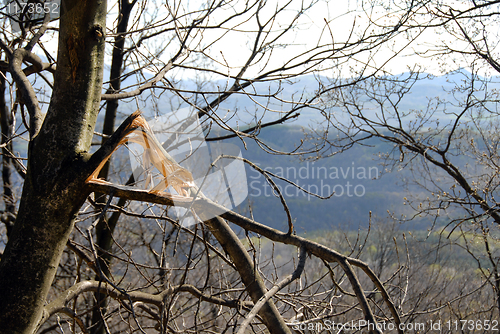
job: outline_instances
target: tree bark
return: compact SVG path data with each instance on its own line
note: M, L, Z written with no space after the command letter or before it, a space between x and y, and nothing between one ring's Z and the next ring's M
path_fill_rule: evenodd
M1 220L6 225L7 235L9 237L12 231L15 218L15 211L16 207L13 192L12 172L13 168L13 161L11 155L13 151L13 146L11 141L13 133L13 118L10 112L5 99L6 82L5 77L5 70L0 73L0 118L1 138L0 143L7 146L2 147L2 167L3 197L5 204L5 210L2 215Z
M104 56L104 34L106 23L106 0L75 1L63 0L61 4L58 60L50 106L39 133L34 133L28 149L28 168L17 218L0 264L0 328L8 333L33 333L37 328L49 290L57 270L62 253L73 226L74 218L88 194L85 187L87 152L90 147L100 102Z

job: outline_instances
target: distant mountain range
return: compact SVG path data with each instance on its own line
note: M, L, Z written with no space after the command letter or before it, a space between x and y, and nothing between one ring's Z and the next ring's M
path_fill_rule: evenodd
M277 119L282 116L282 112L288 111L290 106L275 99L255 96L257 94L269 95L278 92L277 96L284 101L303 101L313 96L315 91L320 88L319 79L325 87L329 84L329 79L325 76L306 75L295 80L284 80L273 82L257 82L246 88L245 92L250 94L251 98L239 93L235 94L220 104L216 110L219 116L232 125L244 128L246 124L254 124L259 121L268 122ZM410 92L399 102L399 109L404 110L426 109L429 98L439 98L443 101L447 100L452 102L446 104L447 111L454 111L453 96L458 97L464 96L467 92L463 91L451 91L456 87L460 87L466 77L472 75L468 72L463 70L440 76L434 76L424 73L419 75L419 80L412 85ZM215 92L227 90L232 85L234 81L225 79L212 81L203 84L192 80L178 80L173 83L175 88L191 91L198 90L204 93L203 98L199 93L196 104L202 107L206 105L206 101L210 101L219 97ZM152 105L153 100L146 97L151 94L147 90L139 100L139 107L144 109L152 115L168 112L188 105L179 100L174 93L158 89L155 96L159 96L156 105ZM302 125L313 125L322 123L324 118L316 108L302 108L300 117L296 118L292 123ZM125 116L137 109L136 99L130 99L128 104L122 104L120 110ZM488 80L487 89L500 91L500 77L493 77ZM479 78L474 85L479 92L484 88L481 83L485 78ZM388 78L407 78L409 74L405 73ZM364 107L376 110L378 106L368 103ZM133 80L129 79L121 86L124 87L133 84ZM339 120L342 120L341 110L337 108ZM192 101L194 95L185 93ZM266 111L263 106L270 109L275 112ZM105 73L106 80L110 75ZM443 120L448 116L441 115ZM325 96L324 101L328 103Z
M283 181L276 179L284 194L298 232L332 228L339 226L355 229L368 225L370 214L382 218L387 216L389 210L397 215L412 214L403 204L403 198L407 195L400 184L404 176L401 172L383 173L383 167L377 157L377 152L389 152L393 146L374 139L369 146L356 146L340 155L315 161L302 161L296 156L284 156L267 154L252 141L248 140L246 150L239 139L231 139L230 142L239 146L243 157L280 176L285 177L307 190L330 199L322 200L304 192ZM256 220L270 226L283 230L287 228L287 218L279 199L274 196L271 188L264 178L246 165L249 198L237 208L244 214L253 214ZM321 125L324 118L317 110L304 108L300 117L289 125L280 125L262 129L259 137L277 150L289 151L299 145L303 136L302 127L315 123ZM255 112L263 123L280 117L278 113L264 112L259 103L266 106L266 99L254 97L253 100L243 95L235 95L219 105L218 114L229 119L236 112L237 117L229 120L230 124L246 127L245 123L256 124ZM402 109L411 110L425 107L428 98L448 96L453 87L463 79L463 74L454 73L447 76L427 78L416 83L400 105ZM122 118L139 108L144 110L146 117L166 113L170 110L186 106L180 102L176 102L174 94L163 91L156 103L148 97L151 92L145 92L137 105L135 99L120 103L119 110ZM312 96L314 90L318 88L317 77L305 76L293 84L284 80L278 88L278 83L257 83L246 91L273 92L280 90L280 97L285 100L296 99L300 96ZM218 81L205 85L202 90L215 92L232 83L225 81ZM424 228L430 225L428 221L421 219L414 222L411 228ZM178 86L187 90L196 88L195 82L178 82ZM487 88L500 90L500 80L494 77ZM270 109L286 111L287 106L270 105ZM207 94L206 99L216 98L216 94ZM26 147L18 146L14 150L25 151ZM99 123L96 130L102 131ZM199 105L204 105L201 97ZM127 86L131 82L127 82L122 86ZM105 73L105 78L110 75Z
M392 144L373 139L364 146L355 146L339 155L315 161L301 161L298 157L267 154L254 143L248 140L246 150L238 139L231 141L240 147L243 157L276 174L287 178L307 190L325 197L334 194L328 199L322 200L278 179L274 179L282 189L298 231L309 231L340 226L352 229L368 225L370 215L383 219L389 216L389 212L397 217L406 215L409 217L414 213L408 206L404 206L404 197L410 197L407 190L402 186L410 172L405 170L385 173L377 153L389 152L394 148ZM257 220L267 225L283 230L287 228L287 217L278 198L274 195L271 187L264 178L251 168L247 168L249 194L247 202L240 206L241 211L251 211ZM453 96L458 98L467 92L462 90L451 92L465 78L460 72L441 77L430 77L417 82L398 107L405 111L425 109L430 98L449 99ZM278 126L262 129L258 137L278 151L291 151L300 144L303 137L302 127L316 122L319 127L324 119L316 110L307 110L296 122L288 126ZM406 229L426 229L432 222L425 218L415 218ZM307 77L304 81L300 81L295 89L307 91L307 87L315 87L314 77ZM492 78L488 84L488 89L500 90L500 79ZM455 107L452 103L447 103L445 107L450 118L455 116L451 113ZM457 157L462 165L475 163L464 157ZM409 188L413 195L418 195L422 190L414 186ZM444 123L446 116L442 111L439 115ZM448 219L444 217L437 222L446 223ZM481 88L478 82L477 89Z

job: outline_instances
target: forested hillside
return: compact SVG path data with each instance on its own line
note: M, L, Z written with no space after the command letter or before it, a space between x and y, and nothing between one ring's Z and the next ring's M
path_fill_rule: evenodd
M248 143L246 151L240 143L243 157L254 162L264 169L292 181L311 193L303 191L282 180L274 179L280 187L289 206L297 231L313 231L317 229L330 229L339 227L350 229L356 229L361 226L367 226L370 210L374 216L384 217L388 215L388 210L401 214L406 212L403 206L405 191L398 182L402 173L394 172L386 173L382 161L378 156L378 151L387 151L388 145L374 139L370 146L358 146L339 155L318 160L310 159L306 156L290 156L268 155L254 143ZM250 205L257 221L279 229L285 229L287 218L279 199L275 195L271 186L262 175L247 166L247 175L249 191L248 200L240 208ZM300 144L300 139L303 134L301 127L297 126L280 126L262 130L261 137L276 149L287 152ZM330 198L321 199L312 194Z

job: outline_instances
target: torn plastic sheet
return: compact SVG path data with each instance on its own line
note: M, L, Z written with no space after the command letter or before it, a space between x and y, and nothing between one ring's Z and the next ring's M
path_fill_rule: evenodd
M135 186L154 192L167 192L171 194L185 196L192 195L204 196L226 208L232 210L246 199L248 192L246 173L243 161L230 158L221 158L221 155L241 157L241 151L236 145L225 143L207 143L204 139L204 133L196 113L187 108L184 108L149 121L147 125L148 131L136 130L129 138L128 143L131 165L136 182ZM197 222L197 218L193 216L193 212L180 206L174 206L174 211L183 226L189 226ZM224 212L210 212L203 214L204 219L212 218ZM186 189L190 189L189 195Z

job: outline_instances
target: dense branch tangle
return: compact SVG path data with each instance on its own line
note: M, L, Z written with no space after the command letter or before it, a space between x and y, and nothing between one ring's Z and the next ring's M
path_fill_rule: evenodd
M104 158L87 182L92 190L99 193L107 193L113 196L145 202L156 203L171 206L182 206L193 209L199 217L211 212L223 212L222 217L242 227L246 230L255 232L277 242L294 245L312 254L325 261L339 263L354 290L354 294L357 298L365 319L371 323L376 323L370 307L357 277L353 270L352 265L361 268L374 284L381 294L390 312L392 320L398 325L401 323L397 312L383 285L372 271L363 262L353 258L346 257L328 248L302 238L295 236L290 233L283 233L264 226L228 210L214 203L195 190L191 190L191 195L200 197L183 197L160 192L156 186L150 192L124 186L115 185L98 180L93 176L97 175L104 162L109 158L109 154L102 153L95 156L103 156ZM137 131L138 126L143 126L145 131L139 131L139 136L146 134L151 142L157 142L145 121L139 113L133 113L101 149L104 152L112 152L128 138L130 133ZM221 245L233 242L238 243L236 239L232 241L230 240L235 238L221 218L216 218L204 222L212 229ZM242 256L236 257L233 249L222 246L236 263L237 268ZM149 157L153 161L165 161L165 157ZM228 229L229 234L220 235L221 229ZM157 150L150 154L159 154L162 150ZM153 294L150 300L159 300ZM145 144L143 139L143 145L148 148L150 145ZM183 187L191 187L186 182ZM298 279L300 275L295 275L293 279ZM157 165L161 171L163 166ZM211 302L207 298L203 298L207 302ZM224 306L231 305L227 301ZM127 300L122 295L121 300ZM249 273L240 275L245 277ZM165 189L168 183L161 188ZM302 261L306 259L303 254ZM147 300L141 301L148 304ZM179 190L179 194L185 193ZM171 222L171 219L163 218ZM207 273L207 279L211 277ZM187 279L184 275L182 280ZM63 301L68 302L69 298ZM178 173L170 172L177 175ZM95 291L94 287L91 291ZM240 305L232 303L236 306Z
M371 55L398 34L398 29L380 29L370 21L359 27L355 19L350 22L352 29L344 36L334 36L330 17L322 21L316 43L305 49L290 42L308 12L322 2L281 3L222 1L202 3L119 0L111 10L116 19L106 24L106 1L86 1L84 5L62 0L59 26L53 25L46 14L40 26L23 20L19 36L10 29L6 20L0 43L4 55L1 68L13 93L1 114L15 117L21 109L19 133L2 124L2 148L28 130L30 141L24 159L28 159L22 200L17 213L8 202L6 225L15 222L0 268L0 286L10 304L0 312L0 325L9 324L18 333L32 333L38 326L42 332L59 327L73 331L108 333L117 331L144 332L152 328L160 332L236 332L248 313L255 318L245 323L248 330L289 334L292 322L305 323L333 318L342 321L365 319L373 324L382 321L401 323L397 310L383 283L363 261L293 234L293 216L288 215L289 231L276 231L206 199L193 185L191 172L169 159L137 113L129 116L115 132L119 102L123 116L147 105L149 117L188 106L196 110L210 140L235 138L255 141L266 153L294 155L319 152L317 146L301 147L292 152L282 152L258 138L262 128L295 120L306 107L322 113L321 99L326 93L351 87L379 72ZM133 139L148 150L147 157L162 174L165 182L149 191L130 187L119 181L124 175L121 162L105 164L110 155L125 144L125 140ZM353 61L359 68L351 80L326 83L319 76L310 92L300 89L283 97L283 87L303 75L329 70L341 78L341 65L351 66ZM262 256L262 250L270 240L277 245L292 245L302 253L297 264L286 247L284 262ZM106 111L100 148L90 155L94 128L104 103ZM187 228L176 220L175 205L193 210L199 223ZM109 80L102 95L105 50L112 56ZM249 46L230 45L238 54L232 56L225 40L232 36L233 41L252 36ZM42 79L52 91L50 102L44 100L38 85ZM58 53L45 49L50 37L59 40ZM320 265L318 270L302 272L307 252L307 264ZM247 238L241 239L228 223L238 225ZM234 107L239 98L247 100L250 106ZM176 188L177 194L164 192L168 185ZM53 82L44 76L47 71L54 74ZM365 292L365 283L375 291ZM29 305L21 305L26 296ZM286 55L279 52L286 45ZM108 306L106 297L114 298ZM367 295L381 296L378 300ZM4 185L10 184L6 175Z
M429 85L444 78L433 78L417 65L404 74L377 78L358 85L348 91L332 92L331 97L330 125L340 136L324 136L324 155L337 154L355 145L378 139L391 145L392 149L380 153L389 169L402 171L404 181L411 195L404 198L404 203L412 208L412 215L396 218L401 221L414 221L422 218L431 220L443 239L451 241L458 249L464 249L477 265L495 296L489 302L488 312L495 317L500 313L498 267L498 255L491 252L490 244L498 242L500 223L498 195L499 175L498 134L499 120L497 107L499 100L495 86L498 78L490 75L498 75L497 31L490 29L493 23L498 21L497 1L471 2L415 5L410 10L416 14L402 27L409 35L416 36L425 31L438 33L445 37L431 47L424 50L425 56L440 64L443 72L448 70L447 65L460 58L464 68L450 72L429 96L416 107L406 105L413 89L421 88L424 81ZM480 248L471 247L472 240L479 240Z

